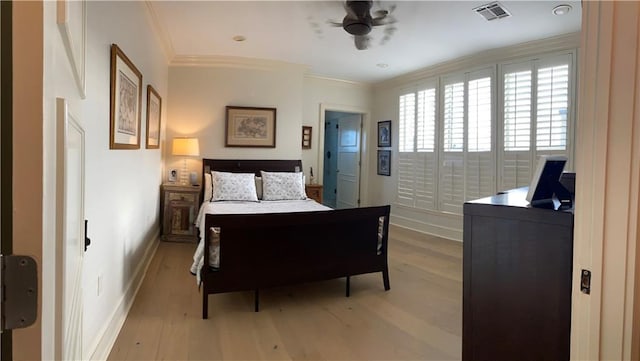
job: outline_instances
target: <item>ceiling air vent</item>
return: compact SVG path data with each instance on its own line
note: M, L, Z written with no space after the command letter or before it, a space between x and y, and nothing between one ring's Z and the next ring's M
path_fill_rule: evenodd
M492 2L472 9L484 18L489 21L503 18L511 16L511 15L508 11L504 6L497 2Z

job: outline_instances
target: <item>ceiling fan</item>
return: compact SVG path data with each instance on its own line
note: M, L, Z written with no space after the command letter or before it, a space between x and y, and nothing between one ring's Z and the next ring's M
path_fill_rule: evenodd
M354 41L355 45L358 50L363 50L369 47L371 38L369 35L373 27L385 25L385 35L380 43L388 41L390 37L396 29L393 25L396 21L390 14L395 9L395 5L390 6L388 10L382 8L373 12L373 17L371 11L373 5L373 1L345 1L344 8L347 13L341 22L330 21L329 23L334 26L343 28L348 33L354 36Z

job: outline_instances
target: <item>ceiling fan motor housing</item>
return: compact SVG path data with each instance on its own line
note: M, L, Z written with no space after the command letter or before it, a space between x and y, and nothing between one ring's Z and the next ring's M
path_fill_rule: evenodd
M353 35L366 35L372 30L372 19L370 14L370 10L372 7L372 1L346 1L346 7L350 10L343 20L343 28L349 33Z
M365 35L369 33L372 29L370 20L367 23L366 19L354 19L346 16L343 21L343 26L344 30L353 35Z

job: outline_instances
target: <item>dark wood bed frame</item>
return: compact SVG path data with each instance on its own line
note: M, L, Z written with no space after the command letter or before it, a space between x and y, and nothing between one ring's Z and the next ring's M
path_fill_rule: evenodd
M208 318L208 298L210 294L238 291L255 291L255 312L259 311L259 289L346 277L346 297L350 295L350 276L376 272L382 272L384 289L390 290L387 255L388 231L390 206L381 206L327 211L234 215L206 215L205 228L204 266L201 271L203 298L203 319ZM260 170L269 171L294 171L302 169L300 160L225 160L203 159L203 173L212 170L232 172L253 172L259 175ZM212 227L220 227L220 249L219 269L209 267L209 247Z

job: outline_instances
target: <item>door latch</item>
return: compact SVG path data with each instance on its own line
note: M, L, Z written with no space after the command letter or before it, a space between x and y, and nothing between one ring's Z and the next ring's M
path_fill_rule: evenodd
M88 220L85 220L84 235L85 235L84 240L84 251L86 252L88 247L91 243L90 237L89 239L87 236L87 234Z
M591 271L583 269L582 271L581 269L581 276L580 289L582 293L586 294L590 294L590 293Z
M7 330L27 327L31 325L36 321L37 315L37 300L38 294L37 269L37 265L34 259L28 256L12 255L3 255L0 259L2 267L2 309L1 326L2 330Z

